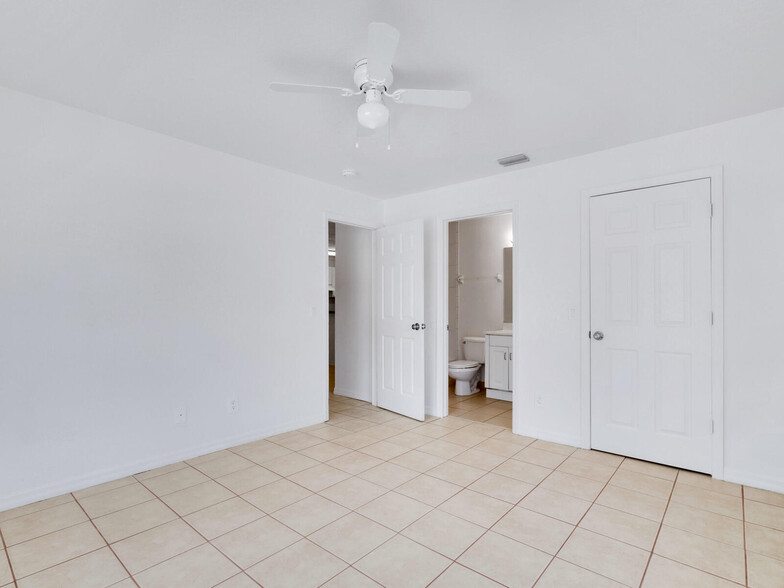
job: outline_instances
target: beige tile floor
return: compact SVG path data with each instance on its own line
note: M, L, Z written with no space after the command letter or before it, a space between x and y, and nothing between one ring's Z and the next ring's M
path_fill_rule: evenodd
M330 422L258 441L1 513L0 586L39 587L89 586L144 587L366 587L449 587L536 586L540 588L627 586L662 587L784 587L784 496L714 480L704 475L513 435L498 419L502 413L473 420L467 416L495 404L461 399L450 417L419 423L356 401L335 397Z
M512 402L497 400L486 397L484 390L470 396L456 396L453 382L449 389L449 415L500 426L512 430Z

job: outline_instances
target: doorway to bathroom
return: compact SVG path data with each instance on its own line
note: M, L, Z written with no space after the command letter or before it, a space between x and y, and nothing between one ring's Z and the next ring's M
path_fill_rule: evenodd
M447 360L443 364L446 371L444 413L459 417L512 429L513 417L514 363L513 336L513 213L500 212L445 221L446 243L445 251L446 285L444 291L447 327L443 347Z

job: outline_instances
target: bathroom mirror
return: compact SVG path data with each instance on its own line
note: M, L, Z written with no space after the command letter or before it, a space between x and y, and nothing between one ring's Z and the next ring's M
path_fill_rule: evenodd
M505 247L503 251L504 291L504 323L513 323L513 292L512 288L513 284L513 247Z

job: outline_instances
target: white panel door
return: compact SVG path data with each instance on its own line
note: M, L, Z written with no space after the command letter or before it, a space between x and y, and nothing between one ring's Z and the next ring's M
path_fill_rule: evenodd
M593 197L590 201L591 341L591 446L596 449L702 472L711 472L711 290L710 179L703 179Z
M382 228L376 231L376 346L377 402L378 406L415 419L424 420L425 410L424 377L424 269L423 222L420 220Z

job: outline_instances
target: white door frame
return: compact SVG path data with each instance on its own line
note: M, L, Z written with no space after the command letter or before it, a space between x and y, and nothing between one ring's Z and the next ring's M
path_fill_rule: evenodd
M372 223L341 214L326 212L324 216L323 227L323 246L322 257L323 261L322 292L328 292L329 282L328 258L329 240L328 226L330 222L371 230L375 230L383 225ZM323 407L324 421L329 420L329 313L328 302L322 297L321 312L323 319L323 348L322 359L324 363L322 368L323 380L326 384L326 393L323 397L324 401ZM375 359L372 366L372 403L376 406L376 396ZM371 251L371 275L375 276L375 244ZM373 280L373 299L371 309L372 317L375 317L375 280ZM372 336L373 344L372 357L375 358L375 323L373 319Z
M441 367L436 372L435 405L431 408L433 416L444 417L448 415L448 339L449 335L446 328L448 323L448 293L449 245L449 235L448 226L450 222L488 216L512 213L513 235L517 235L517 203L510 202L505 204L491 204L463 209L456 213L438 216L436 220L436 310L435 340L436 350L436 365ZM513 254L513 322L517 315L515 282L520 273L519 267L519 256ZM517 399L521 397L517 391L513 391L513 432L517 432L517 412L519 403ZM523 382L517 372L522 362L514 362L514 382ZM513 338L513 353L519 358L517 338Z
M590 448L591 434L591 391L590 342L588 335L590 328L590 197L636 190L669 184L709 178L713 216L711 226L711 291L714 322L711 334L711 386L712 416L714 427L712 443L711 474L715 479L724 479L724 337L723 245L724 241L723 228L724 209L723 190L723 167L717 166L669 175L608 186L582 192L581 197L581 381L580 408L580 441L583 448Z

